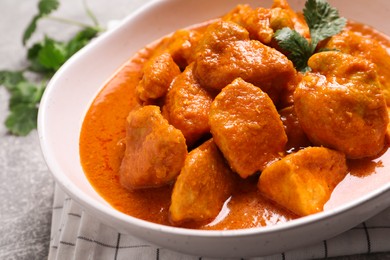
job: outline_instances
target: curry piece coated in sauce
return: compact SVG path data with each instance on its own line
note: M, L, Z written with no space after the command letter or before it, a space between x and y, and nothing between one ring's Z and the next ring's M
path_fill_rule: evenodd
M166 185L161 190L161 204L151 202L147 205L160 217L147 216L142 218L160 223L195 228L210 228L202 223L213 221L220 212L224 204L230 210L225 224L215 224L219 229L263 225L268 221L259 208L279 214L276 219L283 221L322 211L334 188L348 172L346 158L364 158L378 155L385 147L385 137L389 121L384 95L387 72L379 68L390 56L374 44L380 55L371 54L364 56L365 48L358 50L359 41L365 42L365 38L348 32L343 32L320 45L339 48L340 52L327 52L314 55L309 62L312 72L299 73L272 39L274 32L282 27L291 27L309 40L308 28L301 15L294 12L285 0L276 0L270 9L240 5L221 18L191 29L179 30L147 50L149 54L135 71L142 76L129 80L129 88L137 97L139 104L129 106L126 128L126 148L120 169L113 167L113 175L120 173L120 189L127 188L128 192L122 198L129 203L156 187ZM260 215L253 217L263 219L255 223L238 223L245 211ZM124 137L116 133L118 141ZM120 132L125 128L119 124Z
M287 137L286 151L291 152L299 150L301 148L311 146L312 144L303 130L300 123L297 115L295 111L294 104L278 111L284 127Z
M180 70L178 66L174 61L169 53L164 53L153 58L144 66L144 70L143 76L136 89L137 95L141 101L147 103L165 96L167 93L170 85L174 78L180 74Z
M202 36L202 28L198 28L193 30L181 29L173 33L173 35L163 40L163 45L162 47L164 51L170 53L170 54L177 65L183 70L190 64L195 60L195 49L199 41Z
M329 147L345 153L348 158L355 159L374 156L380 153L384 149L386 132L389 119L385 100L374 64L363 59L339 52L331 51L314 54L308 62L313 72L306 73L294 94L295 109L300 123L304 131L312 142L316 145Z
M390 105L390 57L385 47L381 45L378 41L370 37L365 37L359 33L347 30L343 32L330 38L328 41L324 42L323 47L332 50L334 49L351 55L356 57L360 57L374 64L376 69L387 104Z
M263 171L259 179L258 186L259 190L266 196L300 216L313 214L322 211L324 205L329 199L333 190L336 186L346 175L347 171L347 167L345 155L341 152L322 147L308 147L297 152L286 156L281 160L272 164Z
M221 18L222 20L236 23L244 27L249 33L250 39L257 40L265 44L273 45L273 35L278 30L287 27L295 30L306 38L310 38L310 34L309 29L302 15L298 14L293 10L292 10L287 1L283 0L276 0L271 8L267 8L259 7L254 9L248 5L239 5Z
M214 100L211 106L209 121L212 135L219 148L223 153L231 168L243 178L245 178L263 170L269 163L281 158L284 154L287 137L285 133L281 119L271 99L259 88L238 78L222 90Z
M277 103L282 92L288 88L288 84L296 77L296 71L291 61L284 55L275 49L261 43L255 40L250 40L248 31L244 27L232 22L219 21L210 25L206 31L203 37L198 44L194 72L200 84L205 88L220 91L238 77L260 88L269 95L274 102Z
M150 105L137 108L129 113L127 120L126 149L120 170L120 176L121 184L129 189L157 187L171 183L179 173L184 164L187 153L187 148L185 143L185 139L181 131L176 129L167 122L162 116L159 107Z
M195 78L193 72L194 63L191 63L172 83L169 91L165 98L165 101L162 108L162 112L163 114L173 126L182 131L187 143L188 147L192 147L197 141L210 132L210 128L208 123L210 107L214 97L212 93L201 87L197 80Z
M232 171L220 152L212 139L210 139L189 153L187 157L183 168L175 183L172 195L172 202L169 210L171 219L174 223L186 222L186 220L197 221L212 220L217 216L226 200L232 195L237 176Z

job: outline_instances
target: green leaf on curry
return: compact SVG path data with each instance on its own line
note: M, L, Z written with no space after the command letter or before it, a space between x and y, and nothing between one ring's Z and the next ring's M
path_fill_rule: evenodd
M319 42L334 35L339 33L346 25L346 19L339 16L339 11L328 4L326 0L308 0L305 5L303 12L306 21L310 30L312 44L316 46Z
M307 63L310 58L316 51L317 46L319 42L339 33L345 26L347 20L339 16L339 12L334 8L325 0L307 0L303 12L310 31L311 40L310 42L296 31L289 28L284 28L275 32L274 38L275 38L281 48L288 53L288 57L293 63L297 70L304 72L310 70Z
M303 37L296 31L289 28L285 28L278 30L275 34L275 38L279 43L280 47L285 50L290 50L288 57L299 71L304 71L308 70L307 62L311 56L313 52L311 44Z

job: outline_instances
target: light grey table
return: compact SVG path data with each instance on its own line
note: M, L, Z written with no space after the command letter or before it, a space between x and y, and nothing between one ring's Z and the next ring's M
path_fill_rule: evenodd
M48 254L50 238L50 230L54 184L53 178L48 170L41 154L37 132L35 131L26 137L16 137L8 134L3 123L7 115L8 100L9 96L3 87L0 87L0 229L0 259L46 259ZM0 70L7 69L20 69L25 67L25 58L26 52L21 42L23 32L33 15L36 14L38 0L19 1L11 0L0 0ZM138 0L117 0L113 1L95 0L89 2L91 8L94 12L102 25L106 25L109 20L122 18L146 1ZM45 33L60 40L68 39L79 27L65 26L55 21L42 21L39 25L39 32L30 42L34 42ZM90 22L84 12L81 0L60 0L61 4L60 9L54 15L84 22Z
M44 259L48 256L50 237L50 230L54 184L53 178L48 170L41 154L37 132L35 131L26 137L16 137L8 134L3 124L6 117L9 94L0 86L0 259ZM36 12L37 0L22 1L10 0L0 0L0 69L19 69L25 67L25 51L21 43L21 36L25 27ZM115 0L111 1L99 0L90 1L90 6L98 17L101 24L105 25L108 21L122 18L146 1L138 0ZM68 38L77 28L60 24L52 21L39 22L39 34L35 38L42 37L42 33L53 35L60 40ZM82 21L89 21L84 13L81 0L61 0L61 6L56 15ZM337 258L346 260L371 259L390 259L390 254L379 254L367 256L363 255Z

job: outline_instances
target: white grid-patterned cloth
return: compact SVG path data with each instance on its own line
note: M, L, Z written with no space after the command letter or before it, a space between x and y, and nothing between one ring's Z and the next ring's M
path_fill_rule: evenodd
M161 260L206 260L211 258L199 256L190 256L171 251L166 249L153 246L132 236L119 233L113 229L101 223L96 219L85 212L72 200L57 187L56 188L54 200L50 247L48 260L53 260L64 259L69 260L73 259L114 260L124 259L139 260L148 260L152 259ZM313 246L283 253L267 257L249 258L239 258L247 260L258 260L262 259L266 260L303 259L316 259L347 255L362 254L366 254L390 251L390 209L387 210L352 229L336 237Z

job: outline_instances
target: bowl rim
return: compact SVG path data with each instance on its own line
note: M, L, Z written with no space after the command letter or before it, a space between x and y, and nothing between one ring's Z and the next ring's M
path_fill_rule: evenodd
M156 5L163 4L169 1L180 1L178 0L152 0L134 11L119 23L115 29L106 32L70 58L51 79L48 84L42 98L38 114L37 127L41 150L44 158L49 169L57 184L73 199L85 208L96 210L106 216L115 218L125 223L129 223L138 226L142 228L154 230L165 233L173 233L178 235L206 237L235 237L248 236L278 232L284 230L300 228L309 224L328 219L360 206L363 203L380 196L390 190L390 183L385 184L378 188L358 198L322 212L270 226L231 230L205 230L189 229L180 227L168 226L151 222L134 217L121 212L108 205L98 203L75 185L66 175L60 165L57 159L52 156L46 135L48 128L46 124L47 108L52 92L56 91L57 82L62 78L64 73L75 63L96 47L107 41L115 31L126 26L129 23L144 12L148 12L150 8L156 8Z

